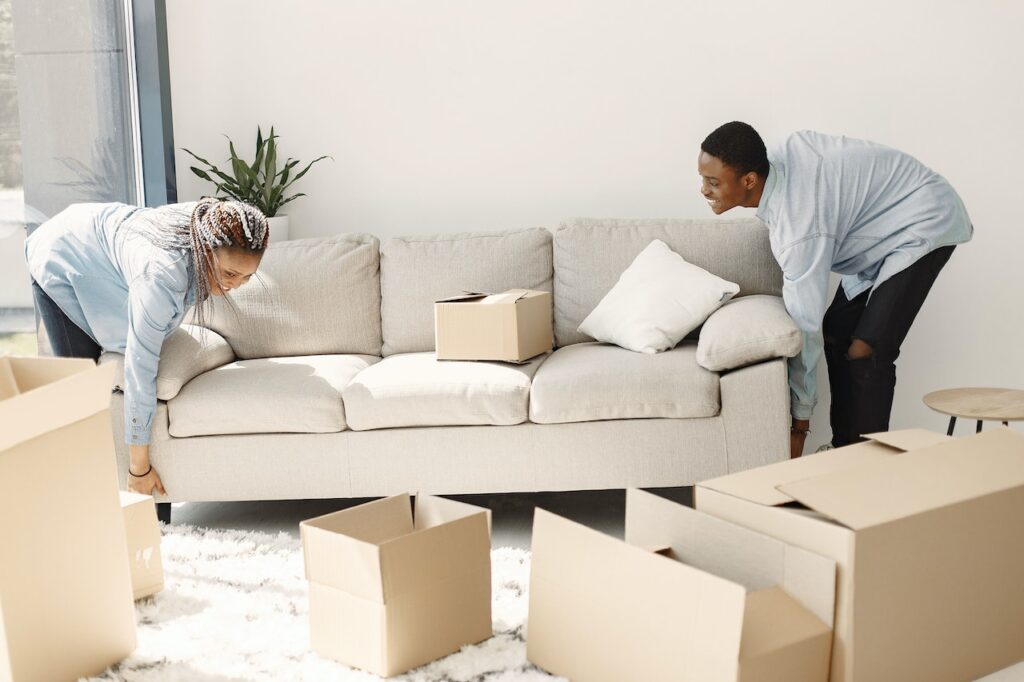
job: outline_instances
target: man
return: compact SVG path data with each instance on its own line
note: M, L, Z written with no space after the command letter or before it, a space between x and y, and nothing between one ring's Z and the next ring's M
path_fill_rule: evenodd
M862 434L887 430L895 385L895 361L911 325L932 284L957 244L969 241L974 230L961 199L945 179L905 153L867 141L803 131L786 136L769 154L759 134L749 124L734 121L721 126L704 139L698 161L703 194L716 215L738 206L757 207L757 216L768 225L771 249L784 274L783 295L786 308L804 334L803 351L788 362L791 397L791 457L801 456L816 400L816 368L823 349L827 362L832 398L831 410L832 446L839 447L862 440ZM827 311L826 302L830 271L842 274L841 285Z

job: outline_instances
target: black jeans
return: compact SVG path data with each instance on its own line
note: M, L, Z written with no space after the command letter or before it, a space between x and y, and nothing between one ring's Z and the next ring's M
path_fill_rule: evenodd
M98 359L102 351L101 347L84 331L73 322L68 317L34 280L32 290L35 304L47 334L52 354L57 357L68 357Z
M949 259L955 247L947 246L933 251L878 286L872 294L867 290L850 301L841 286L823 319L824 348L831 389L831 409L832 445L839 447L864 440L863 434L888 431L896 380L895 362L900 353L900 348L936 277ZM872 355L859 359L849 359L847 352L853 339L859 339L873 347Z

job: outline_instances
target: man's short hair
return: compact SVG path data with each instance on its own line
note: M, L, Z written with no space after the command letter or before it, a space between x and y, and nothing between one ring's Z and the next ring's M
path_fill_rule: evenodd
M765 145L761 137L753 127L746 123L733 121L719 127L706 137L701 146L702 151L718 159L724 164L731 167L741 175L754 171L766 178L770 169Z

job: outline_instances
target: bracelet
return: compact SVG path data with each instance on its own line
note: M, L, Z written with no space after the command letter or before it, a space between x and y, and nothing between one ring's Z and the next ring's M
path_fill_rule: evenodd
M134 474L131 470L130 465L128 469L128 474L133 477L142 478L148 475L152 470L152 465L151 463L148 470L142 474Z
M809 429L799 429L795 426L791 426L791 434L798 434L807 435L812 431Z

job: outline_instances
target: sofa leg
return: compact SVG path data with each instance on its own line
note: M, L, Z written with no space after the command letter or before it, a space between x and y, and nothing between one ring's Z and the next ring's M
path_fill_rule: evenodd
M156 503L156 508L158 521L169 525L171 521L171 503Z

